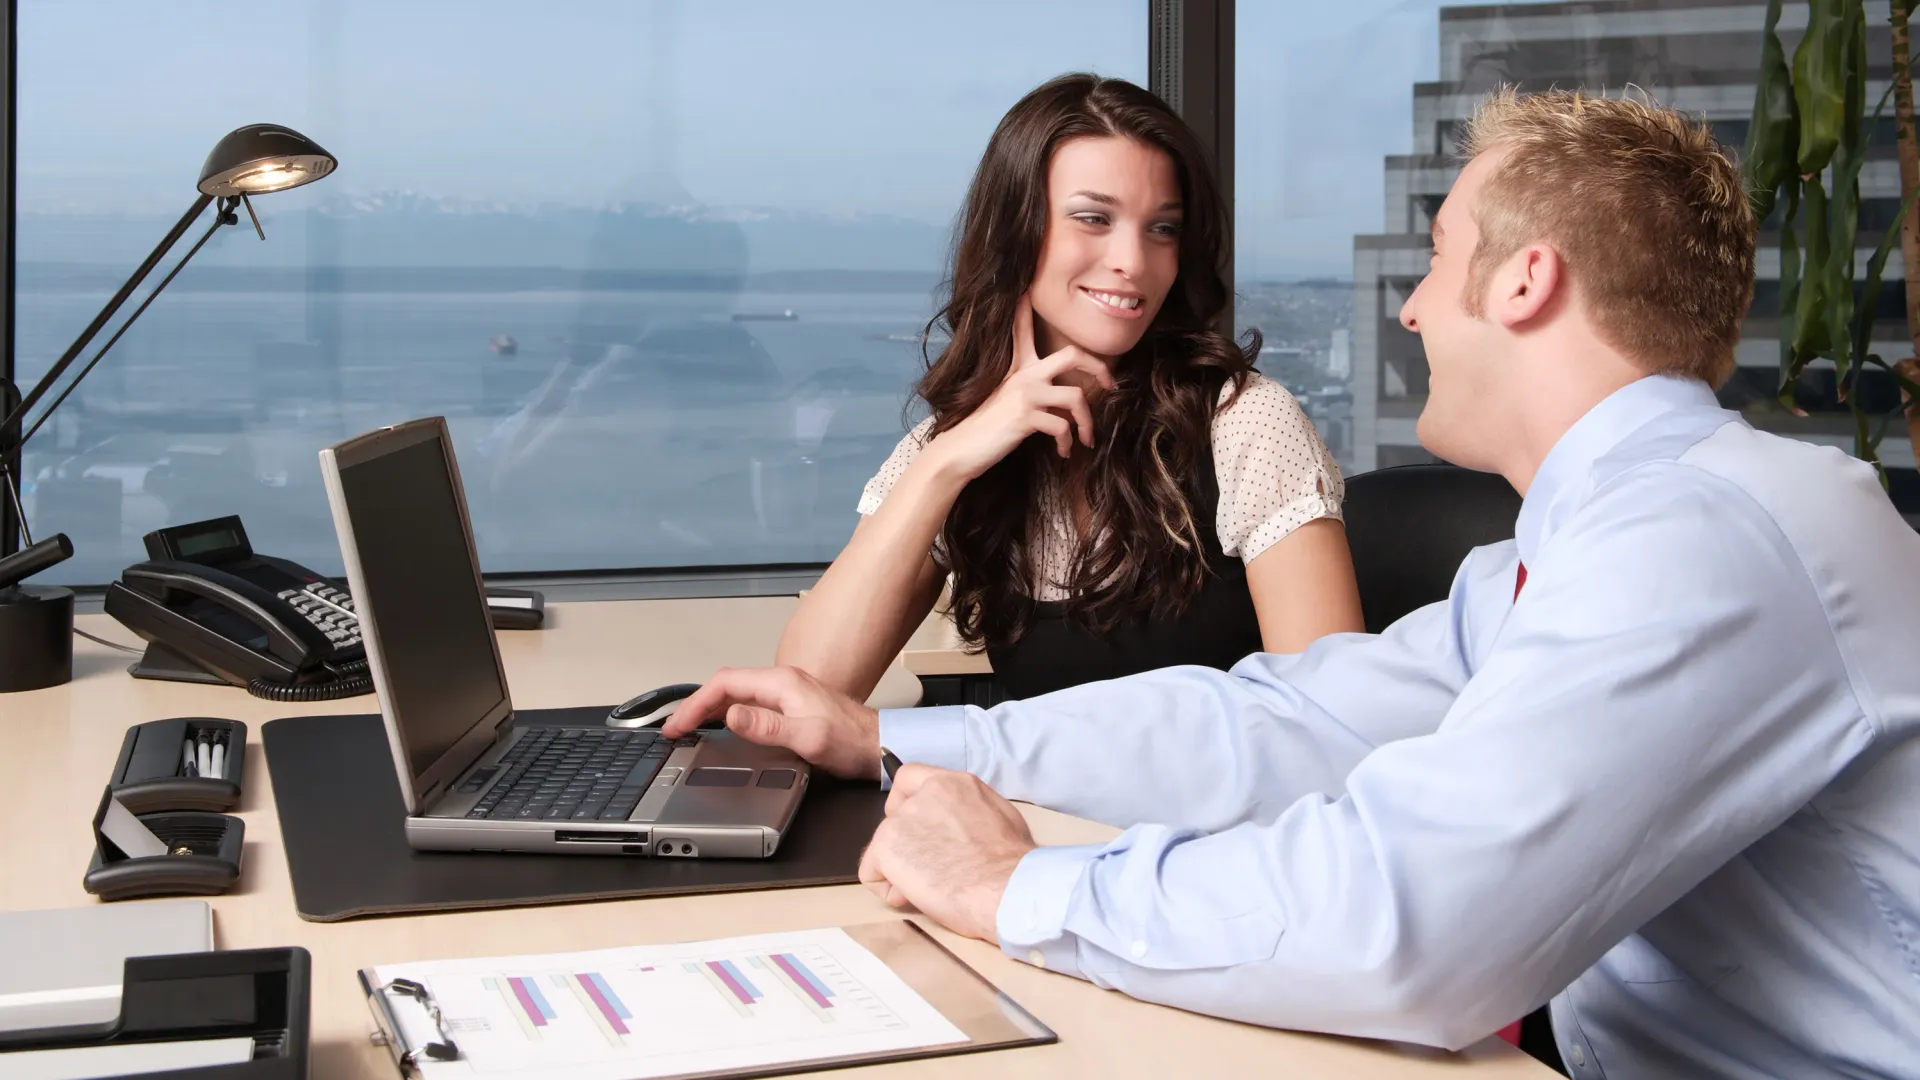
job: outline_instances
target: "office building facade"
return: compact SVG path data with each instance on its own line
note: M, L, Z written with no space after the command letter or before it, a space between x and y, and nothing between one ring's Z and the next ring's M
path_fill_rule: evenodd
M1351 446L1343 461L1353 472L1430 459L1417 443L1415 423L1426 396L1428 370L1418 339L1397 324L1397 311L1427 270L1431 221L1458 172L1457 143L1477 101L1503 83L1531 89L1582 87L1617 94L1639 87L1660 102L1704 116L1726 144L1737 147L1746 140L1767 4L1753 0L1586 0L1579 2L1461 6L1441 10L1439 22L1439 80L1414 85L1412 153L1386 158L1384 232L1354 239ZM1796 418L1772 400L1778 372L1778 250L1771 223L1763 225L1755 305L1744 327L1737 374L1720 396L1757 426L1851 449L1852 421L1832 396L1831 364L1809 375L1801 401L1813 415ZM1861 270L1900 201L1891 125L1883 120L1861 179L1863 201L1858 260ZM1911 354L1900 303L1905 272L1897 245L1888 262L1873 350L1891 359ZM1869 102L1878 101L1887 86L1889 47L1886 1L1868 0ZM1896 424L1881 447L1882 458L1893 469L1913 469L1914 449ZM1788 4L1779 27L1790 56L1806 24L1806 5ZM1890 406L1893 385L1876 379L1862 389L1872 406Z

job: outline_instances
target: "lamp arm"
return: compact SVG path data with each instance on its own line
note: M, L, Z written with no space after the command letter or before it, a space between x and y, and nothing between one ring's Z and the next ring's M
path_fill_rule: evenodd
M16 407L0 423L0 434L8 431L43 397L157 264L213 200L213 196L202 193L81 334ZM8 450L0 450L0 457L12 452Z
M117 342L186 265L223 225L237 222L229 207L223 205L213 222L203 234L151 291L105 343L18 440L18 446L23 447Z

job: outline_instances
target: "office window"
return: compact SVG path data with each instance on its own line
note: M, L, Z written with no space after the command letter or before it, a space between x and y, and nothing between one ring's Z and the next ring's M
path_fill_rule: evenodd
M1665 103L1704 115L1722 140L1737 149L1746 138L1766 4L1760 0L1611 0L1443 5L1435 0L1360 0L1342 5L1239 5L1236 65L1237 320L1268 335L1262 368L1294 389L1350 473L1428 459L1414 435L1429 373L1418 339L1397 324L1398 308L1426 272L1431 221L1459 169L1453 153L1476 100L1501 84L1617 91L1631 83ZM1852 420L1833 394L1831 365L1810 374L1798 403L1812 414L1794 418L1774 400L1778 350L1778 260L1764 226L1756 300L1744 328L1737 374L1720 396L1761 428L1851 448ZM1899 203L1891 127L1883 122L1875 158L1863 175L1862 244L1870 251ZM1888 269L1874 349L1888 358L1908 355L1897 248ZM1881 447L1899 506L1920 516L1913 448L1896 424ZM1889 31L1883 19L1869 21L1868 55L1885 87ZM1861 389L1871 408L1890 407L1897 391L1890 381L1870 376ZM1780 27L1790 55L1806 22L1805 5L1788 5Z
M241 217L194 260L25 450L25 508L37 532L68 531L78 555L45 578L99 584L141 556L140 534L163 525L239 512L258 548L331 572L341 567L315 461L317 448L388 422L443 413L453 429L485 569L511 571L808 563L830 560L852 529L860 487L896 441L960 196L995 121L1025 90L1060 72L1085 68L1146 83L1148 6L1140 0L808 0L475 2L328 0L266 5L20 0L16 378L36 380L190 202L203 158L224 132L264 120L297 128L339 157L339 171L317 184L256 199L266 242Z

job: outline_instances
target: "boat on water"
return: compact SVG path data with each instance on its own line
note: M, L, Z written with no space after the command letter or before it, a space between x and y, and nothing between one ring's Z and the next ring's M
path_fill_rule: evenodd
M765 321L797 321L799 316L793 309L788 308L778 312L734 312L731 319L736 322Z
M490 339L489 350L497 355L506 356L517 356L518 346L517 340L509 334L496 334Z

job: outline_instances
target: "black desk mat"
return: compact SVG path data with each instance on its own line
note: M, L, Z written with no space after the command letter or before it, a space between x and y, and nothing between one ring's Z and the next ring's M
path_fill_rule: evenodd
M616 898L837 884L855 881L859 856L883 815L884 795L874 784L842 783L816 772L806 799L775 856L767 859L659 859L644 857L414 852L404 840L404 810L380 716L365 714L282 718L260 729L299 915L305 920L325 922L378 914L515 906ZM599 723L609 707L516 711L520 725Z

